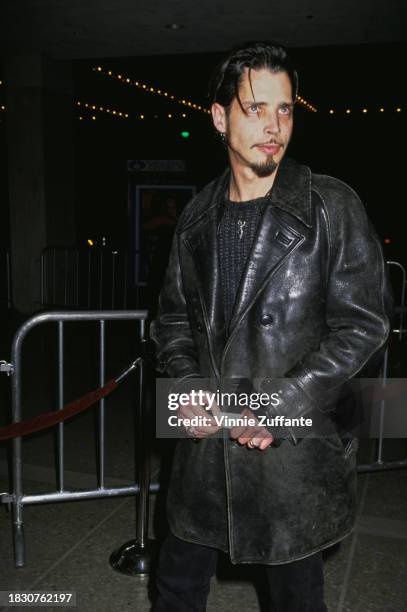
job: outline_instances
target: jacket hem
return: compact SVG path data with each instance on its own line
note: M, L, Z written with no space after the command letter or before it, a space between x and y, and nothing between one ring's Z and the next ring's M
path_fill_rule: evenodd
M169 528L172 534L176 537L180 539L190 543L217 549L223 551L228 555L229 551L228 547L223 547L218 544L211 543L205 540L205 542L188 537L186 537L177 532L170 523Z
M257 557L252 557L241 559L231 555L228 547L221 546L217 543L211 543L205 540L205 542L179 534L175 528L170 524L169 528L173 535L180 539L190 543L217 549L225 553L229 556L230 560L233 565L244 564L275 565L281 565L286 564L304 559L330 547L338 543L350 535L351 535L355 528L354 525L344 534L319 546L304 554L296 555L284 560L264 560Z
M287 564L292 562L299 561L319 552L334 545L338 543L351 534L354 530L356 526L351 526L353 527L344 534L337 538L321 545L304 554L298 555L293 556L288 559L282 560L269 561L265 560L261 560L257 557L241 559L234 557L230 555L230 559L233 565L242 564L251 564L274 565L280 565Z

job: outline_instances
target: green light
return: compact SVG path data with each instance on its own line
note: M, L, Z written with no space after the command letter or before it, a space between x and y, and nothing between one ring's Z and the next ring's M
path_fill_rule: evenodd
M190 132L186 131L182 131L181 134L182 137L185 138L189 138L190 134Z

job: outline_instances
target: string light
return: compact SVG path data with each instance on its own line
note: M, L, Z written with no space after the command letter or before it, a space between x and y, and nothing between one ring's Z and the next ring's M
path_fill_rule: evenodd
M99 107L96 106L96 112L103 111L116 117L129 118L135 120L170 119L184 119L189 116L185 113L181 113L177 114L173 113L167 113L160 115L156 114L146 114L144 113L131 115L107 108ZM358 112L350 108L340 110L332 108L328 110L329 115L338 117L342 114L343 115L356 117ZM358 111L364 115L373 115L375 109L362 108ZM91 112L95 105L90 105L82 104L82 108L88 108ZM376 112L384 113L385 111L384 107L377 108ZM396 112L401 113L403 108L399 107L392 109ZM5 109L5 107L1 107L1 111Z
M92 105L86 105L82 102L81 104L77 103L80 107L82 111L87 110L93 114L87 117L82 114L78 116L79 120L93 119L94 115L96 119L99 112L103 112L115 118L129 118L130 120L143 121L162 119L174 119L183 120L188 118L188 115L184 113L176 114L173 113L160 115L154 114L149 115L144 113L130 115L106 108L102 107L96 107L95 113L92 109Z
M129 114L123 112L100 106L79 101L77 101L76 104L77 106L90 111L95 111L110 114L118 118L127 119L129 118Z
M301 96L297 95L296 100L296 102L300 104L310 111L316 113L317 111L316 107L314 106Z
M342 112L343 114L343 112L347 115L354 114L354 115L358 112L351 109L352 108L347 108L344 110L336 110L332 108L331 107L328 111L329 114L332 115L336 113L338 115ZM367 114L370 112L375 112L376 109L369 109L365 107L361 108L363 109L360 109L362 114ZM395 112L399 113L403 112L401 107L398 107L393 109ZM385 112L385 108L380 106L377 110L378 112L383 113Z
M202 106L186 99L178 98L173 94L156 87L150 85L136 80L133 80L129 77L125 77L120 74L115 74L110 70L104 70L101 66L93 67L93 71L103 75L111 77L118 80L126 85L132 86L154 95L165 97L175 101L179 104L193 108L209 115L210 111Z
M206 109L199 105L185 98L176 99L176 97L168 92L137 81L132 81L129 77L125 77L120 74L115 75L111 70L106 71L100 66L92 68L93 70L102 74L115 78L124 83L129 85L133 85L155 95L159 95L175 101L182 105L205 113L210 115L210 110ZM127 119L131 117L128 113L93 104L77 101L77 106L90 111L105 113L120 119ZM295 101L311 112L318 112L316 107L314 106L301 96L298 95ZM333 108L329 108L328 112L331 116L335 114L339 116L341 111ZM138 114L130 118L142 120L149 118L144 114ZM352 109L346 107L345 114L349 116L353 113ZM402 113L402 108L400 107L393 108L393 112ZM177 116L171 113L167 113L166 118L171 119ZM0 104L0 112L6 112L6 106ZM368 108L364 107L360 110L364 114L368 114ZM380 106L377 111L384 114L385 108ZM186 113L181 113L180 118L187 118ZM85 118L82 114L79 118L82 122ZM96 115L92 114L92 120L96 120ZM0 80L0 86L4 85L4 82ZM154 118L160 118L155 113Z
M139 81L134 81L129 77L125 77L119 73L115 75L112 70L105 71L101 66L93 67L93 71L115 78L125 84L134 86L147 92L156 95L162 96L175 101L180 104L210 115L210 110L203 107L185 98L177 99L175 95L163 90L146 84ZM103 112L112 115L117 118L129 119L130 114L104 107L77 101L77 105L92 111ZM318 112L316 107L298 94L295 101L308 110L315 113ZM340 111L330 107L329 112L330 115L340 115ZM146 117L145 113L132 118L144 120ZM345 111L346 115L351 115L353 111L349 107ZM402 112L402 107L397 107L393 110L398 113ZM365 106L362 110L362 114L368 114L368 110ZM377 110L381 113L385 113L385 108L381 107ZM0 105L0 111L5 111L7 107ZM167 114L167 118L172 119L174 114ZM186 118L186 114L182 113L182 118ZM5 84L0 79L0 86ZM155 118L159 117L155 114Z

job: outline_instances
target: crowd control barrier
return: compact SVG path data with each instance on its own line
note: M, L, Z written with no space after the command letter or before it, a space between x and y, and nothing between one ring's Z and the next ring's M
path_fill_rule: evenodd
M77 311L75 312L51 312L38 314L23 324L14 336L11 354L11 363L2 362L1 370L11 375L12 425L1 430L7 439L17 432L17 437L12 437L12 458L11 463L12 493L1 494L0 500L12 510L12 523L15 567L23 567L25 563L25 551L23 509L25 505L47 502L102 498L123 495L136 495L136 542L140 549L146 553L148 521L148 493L158 491L158 485L150 486L149 457L146 441L148 437L142 427L146 421L144 395L144 387L147 353L146 320L148 311ZM22 476L22 435L45 428L45 420L58 418L58 413L65 417L75 414L92 404L99 400L97 479L97 488L77 491L66 490L64 480L64 421L57 423L57 490L38 494L24 495ZM105 402L104 397L118 385L131 371L138 371L139 392L136 404L137 411L136 448L142 450L144 454L138 453L136 484L122 487L106 487L105 482ZM33 328L48 322L56 323L58 331L58 410L22 422L22 351L26 337ZM99 326L99 389L64 407L64 323L69 322L85 322L96 321ZM105 321L134 321L138 323L141 355L123 372L116 378L106 382L105 377Z
M358 472L369 472L407 467L407 457L397 461L383 461L384 424L386 411L386 399L382 398L380 404L380 424L379 435L377 443L377 453L376 460L369 464L359 464L357 468ZM404 266L397 261L388 260L387 263L389 270L393 269L399 272L400 278L399 292L394 292L400 301L395 308L395 315L396 327L392 328L392 333L397 334L399 342L407 331L404 325L407 309L405 302L406 294L406 270ZM389 359L389 346L387 346L384 357L382 368L381 384L383 391L386 389L388 379Z
M100 246L84 248L48 247L41 252L41 309L59 308L64 309L121 309L139 307L141 293L146 286L144 267L149 265L149 255L138 251L117 250Z
M148 501L149 492L156 492L159 485L150 485L150 478L147 441L149 436L143 435L144 387L144 357L140 357L132 366L137 365L139 377L138 417L137 446L139 457L136 484L125 487L107 488L105 484L104 447L104 400L101 396L99 410L99 443L100 447L97 488L83 491L67 491L64 487L64 422L58 423L58 455L57 470L58 490L36 495L25 495L23 491L22 478L22 438L18 437L12 440L12 471L13 493L1 495L0 501L11 506L13 519L13 535L16 567L22 567L24 563L23 505L46 502L75 500L126 495L136 495L137 504L136 521L136 539L126 544L111 556L111 562L114 568L126 573L137 574L148 573L148 550L149 543L147 539ZM55 322L58 327L58 377L59 397L58 408L61 412L64 407L64 323L68 321L99 321L100 350L99 357L100 387L105 387L105 320L132 320L139 321L141 342L146 339L145 323L147 316L147 311L109 311L80 311L43 313L35 316L26 322L19 330L13 340L11 364L2 361L0 370L12 374L12 421L17 424L22 418L22 391L21 354L24 340L31 329L45 322ZM396 461L387 462L383 460L383 425L386 408L386 400L382 398L380 407L381 425L377 448L377 459L371 464L359 464L357 468L359 472L366 472L407 467L407 458ZM402 340L407 330L404 326L407 309L405 303L406 269L397 262L389 261L387 265L392 266L401 274L400 302L396 310L396 325L392 331ZM388 378L389 348L385 354L381 380L382 386L385 390ZM115 382L119 382L123 377L119 376Z

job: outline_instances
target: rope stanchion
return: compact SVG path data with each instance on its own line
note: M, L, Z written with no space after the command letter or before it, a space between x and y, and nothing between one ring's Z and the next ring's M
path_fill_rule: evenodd
M109 560L112 568L120 573L142 578L150 573L152 562L156 553L156 542L148 538L150 478L150 458L148 420L148 404L145 391L147 378L150 370L144 371L143 362L138 370L139 382L139 395L137 405L136 450L137 479L139 486L139 494L136 499L136 538L127 542L111 553ZM146 365L154 365L150 352L150 343L144 336L144 326L141 330L142 338L142 354Z
M78 414L90 407L101 399L106 397L112 393L126 377L140 365L142 358L138 357L130 366L114 379L107 382L103 387L89 392L83 396L69 403L62 410L56 410L40 414L30 419L11 424L0 429L0 441L3 441L23 436L49 428Z

